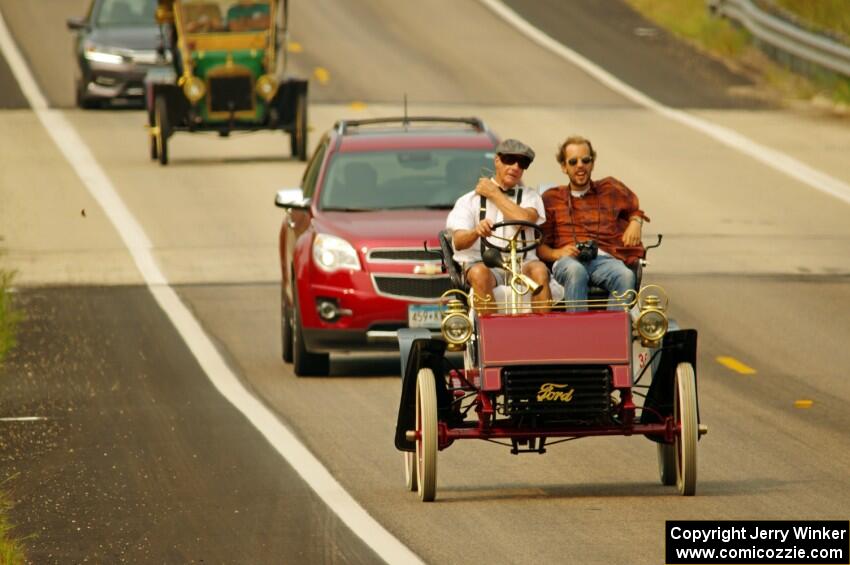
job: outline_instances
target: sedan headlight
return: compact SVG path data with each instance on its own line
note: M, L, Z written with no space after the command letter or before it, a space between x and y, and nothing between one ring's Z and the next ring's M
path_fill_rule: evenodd
M124 57L108 48L107 47L99 46L93 43L87 42L84 48L84 56L87 60L98 63L118 65L124 63Z
M360 263L355 250L352 245L343 239L335 236L324 234L317 234L313 243L312 252L314 261L317 266L324 271L329 272L334 272L342 269L361 270Z

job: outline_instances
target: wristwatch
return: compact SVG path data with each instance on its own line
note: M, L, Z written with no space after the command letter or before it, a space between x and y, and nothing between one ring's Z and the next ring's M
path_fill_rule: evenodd
M630 221L637 221L641 227L644 223L644 219L640 216L634 216L630 218Z

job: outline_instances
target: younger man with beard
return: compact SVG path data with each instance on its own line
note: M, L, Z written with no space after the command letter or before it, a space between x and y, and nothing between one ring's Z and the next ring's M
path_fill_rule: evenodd
M571 136L562 143L556 156L562 170L569 177L569 185L552 188L542 194L546 219L542 226L545 243L538 248L538 257L552 264L553 277L564 287L566 301L587 301L589 286L598 286L620 294L634 288L635 276L628 266L638 261L644 254L641 238L642 223L650 220L640 208L638 197L619 180L609 176L597 181L590 180L597 154L589 140L579 136ZM596 243L597 251L587 247L589 240ZM617 305L613 303L608 308L617 309Z

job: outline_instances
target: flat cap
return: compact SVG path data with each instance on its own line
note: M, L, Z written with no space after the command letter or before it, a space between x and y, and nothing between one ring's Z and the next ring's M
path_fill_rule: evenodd
M518 140L514 139L505 139L499 143L496 149L496 154L517 155L527 156L529 159L533 161L535 157L535 152L530 147Z

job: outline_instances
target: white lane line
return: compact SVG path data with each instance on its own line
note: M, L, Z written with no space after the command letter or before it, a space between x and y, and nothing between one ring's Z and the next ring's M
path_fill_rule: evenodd
M394 537L359 505L320 462L271 411L247 391L216 349L195 318L169 285L152 252L149 238L124 203L85 143L61 112L49 109L46 102L9 33L2 15L0 13L0 46L21 89L43 126L92 195L99 203L126 245L152 295L178 331L216 389L247 418L342 521L387 563L422 563L412 551Z
M4 417L0 418L0 422L28 422L48 420L48 417L32 416L25 416L21 417Z
M579 54L565 46L533 26L500 0L481 0L479 1L534 42L580 68L611 89L637 104L702 133L802 183L850 204L850 185L808 165L782 152L760 144L734 131L682 111L667 107L627 84Z

